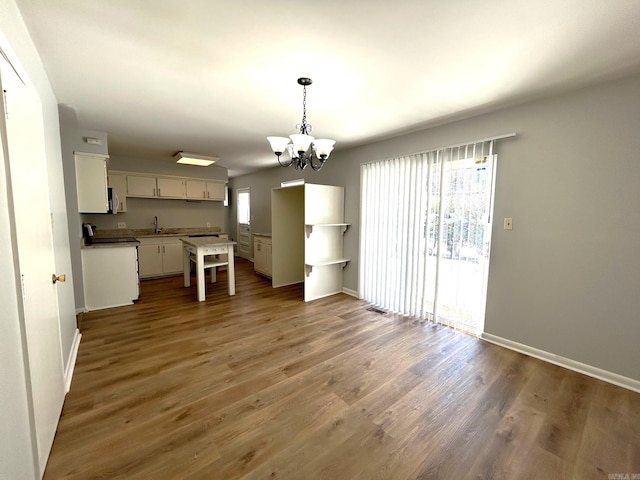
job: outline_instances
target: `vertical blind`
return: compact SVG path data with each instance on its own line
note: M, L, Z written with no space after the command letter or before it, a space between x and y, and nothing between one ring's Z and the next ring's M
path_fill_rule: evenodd
M361 202L360 293L363 298L373 304L399 314L427 319L475 333L479 332L483 326L490 238L494 175L493 141L485 141L361 165Z

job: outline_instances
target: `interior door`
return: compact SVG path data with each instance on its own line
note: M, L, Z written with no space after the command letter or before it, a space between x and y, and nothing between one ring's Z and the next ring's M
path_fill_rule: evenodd
M10 65L0 55L0 81L4 94L1 100L4 113L0 118L1 155L8 161L15 227L15 238L22 289L24 330L31 392L33 418L40 472L44 471L57 426L65 394L64 375L56 286L52 281L55 266L45 152L42 110L38 95L21 80Z
M251 231L250 220L251 222L250 203L250 188L237 189L237 224L238 240L237 244L238 252L238 256L248 259L251 259L251 251L250 247Z

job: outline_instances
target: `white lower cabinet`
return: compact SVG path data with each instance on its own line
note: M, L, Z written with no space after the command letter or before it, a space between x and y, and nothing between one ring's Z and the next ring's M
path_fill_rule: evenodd
M179 238L173 238L171 239L162 239L162 252L163 274L183 273L183 245Z
M148 239L139 239L140 243L139 250L139 272L141 278L157 276L162 275L162 265L161 244L160 239Z
M272 276L272 242L271 237L259 235L254 235L254 269L256 272L264 275L270 277Z
M141 278L148 278L166 275L178 274L183 272L182 243L179 237L161 238L157 237L140 239L139 253L140 275Z
M81 252L85 301L85 305L88 311L132 304L139 296L137 253L136 246L119 246L83 248Z

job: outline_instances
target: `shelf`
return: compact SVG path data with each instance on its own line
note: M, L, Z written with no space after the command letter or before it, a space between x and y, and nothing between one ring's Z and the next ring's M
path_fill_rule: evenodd
M341 227L341 233L344 234L349 226L352 224L349 223L328 223L324 224L305 224L305 229L307 237L308 238L309 238L312 232L314 227Z
M334 265L342 264L342 268L345 268L346 264L351 260L347 258L339 258L337 259L325 260L321 261L309 262L305 263L305 271L307 278L312 272L314 267L320 267Z
M222 261L211 259L209 259L207 255L204 260L204 264L203 265L205 269L216 267L218 267L228 265L228 261ZM191 255L189 259L192 263L197 263L195 256Z

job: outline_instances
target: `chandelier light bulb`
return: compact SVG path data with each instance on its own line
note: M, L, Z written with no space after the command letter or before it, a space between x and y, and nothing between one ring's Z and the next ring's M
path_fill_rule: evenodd
M303 134L294 134L290 136L291 140L293 144L293 150L299 154L304 153L308 151L314 139L312 136Z
M286 150L290 140L289 138L285 137L269 136L267 138L274 153L279 156Z
M329 156L334 147L333 147L336 142L334 140L326 139L316 139L313 143L315 148L315 152L318 157L323 160L326 160Z

